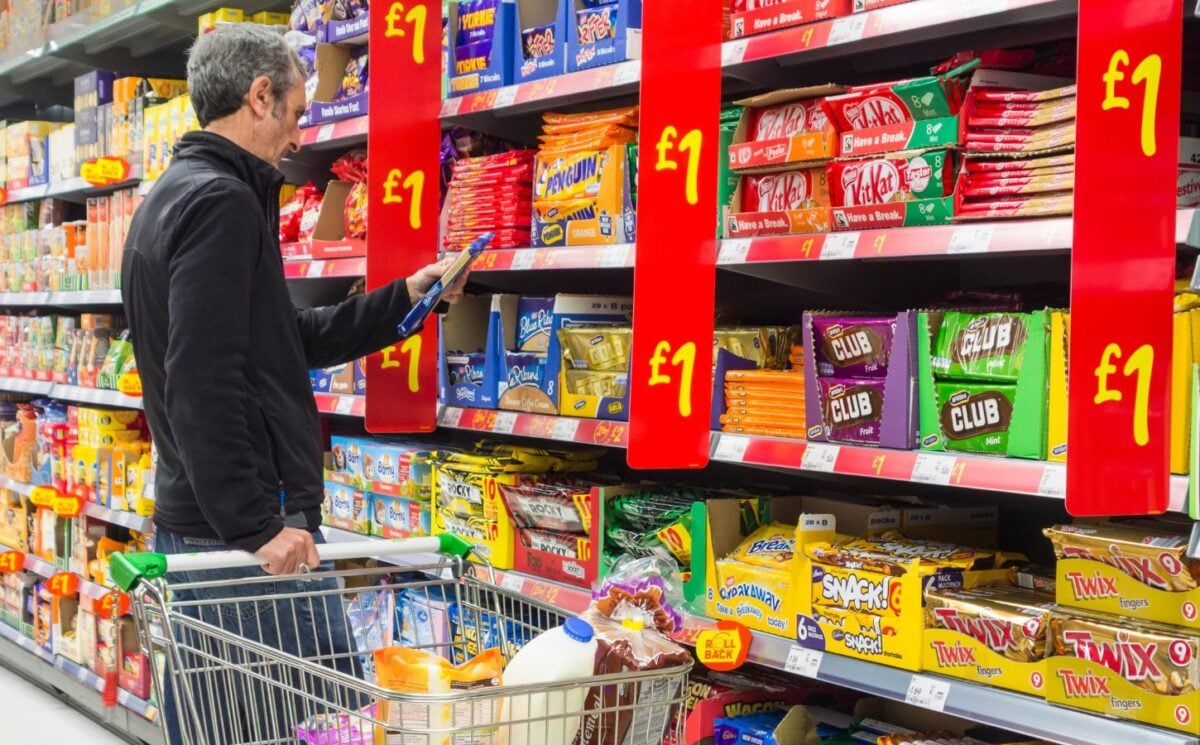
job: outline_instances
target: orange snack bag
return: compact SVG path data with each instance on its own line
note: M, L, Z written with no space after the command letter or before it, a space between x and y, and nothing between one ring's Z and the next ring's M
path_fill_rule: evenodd
M374 652L377 682L380 687L402 693L442 695L500 687L504 663L500 650L496 648L488 649L458 666L433 653L402 647L385 647ZM393 704L386 700L379 700L376 717L390 727L404 728L405 733L393 733L376 726L374 745L409 745L420 741L422 745L447 745L463 740L456 728L476 727L470 731L471 742L481 745L491 745L496 739L496 728L489 725L500 720L499 697L476 700L465 699L459 703ZM442 736L431 735L423 739L414 733L435 730L456 732Z

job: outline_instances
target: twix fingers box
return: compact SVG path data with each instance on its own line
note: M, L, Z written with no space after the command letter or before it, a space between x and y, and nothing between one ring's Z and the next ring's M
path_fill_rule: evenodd
M925 595L925 630L922 645L924 670L973 681L978 681L1032 695L1042 695L1045 687L1046 638L1052 603L1047 595L1020 588L980 588L972 590L928 590Z
M1122 617L1072 612L1057 612L1051 617L1049 643L1051 655L1047 662L1046 697L1050 702L1192 733L1200 733L1199 711L1200 701L1196 694L1197 679L1200 674L1200 638L1192 632L1168 626L1134 623Z
M1118 614L1139 620L1172 624L1200 630L1200 590L1196 581L1200 573L1200 562L1186 558L1188 537L1142 528L1105 523L1096 525L1061 525L1048 528L1043 532L1053 543L1057 559L1056 598L1060 605L1091 611Z

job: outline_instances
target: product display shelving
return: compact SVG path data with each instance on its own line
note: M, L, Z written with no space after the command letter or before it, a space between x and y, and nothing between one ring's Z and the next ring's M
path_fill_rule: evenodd
M895 6L723 42L721 58L727 99L747 91L831 78L833 65L860 58L864 69L888 69L920 46L922 60L962 49L1007 46L1070 37L1077 19L1077 3L1064 0L913 0ZM721 275L744 281L789 285L815 261L828 263L849 276L873 262L936 260L966 274L992 256L1058 260L1070 254L1075 221L1068 217L730 239L718 242L717 265ZM748 661L769 668L1062 743L1133 742L1198 745L1197 737L1050 705L1042 700L991 687L808 650L787 639L754 631ZM978 491L1064 500L1067 468L1062 463L894 449L712 432L709 455L714 463L791 475L818 475L831 484L862 478L961 491L970 500ZM30 86L54 76L58 98L68 71L115 66L136 56L140 65L179 75L179 46L193 35L195 16L226 3L209 0L134 0L107 18L65 23L28 54L0 59L0 104L30 95ZM512 137L529 136L531 117L546 111L631 102L637 96L643 62L635 60L447 99L441 105L441 124ZM481 285L546 295L557 292L559 276L570 276L573 289L581 284L628 289L628 271L636 265L638 246L620 243L614 246L498 249L485 253L472 270ZM0 624L0 656L28 676L60 690L114 727L151 744L160 741L152 707L122 691L119 709L100 708L94 694L104 682L80 666L37 650L17 633ZM629 422L438 405L437 425L445 430L623 449L630 443ZM295 258L336 255L348 242L313 241L286 249L285 276L299 285L318 287L367 275L367 257ZM361 116L305 128L299 161L315 161L367 142L371 119ZM496 570L495 580L503 588L573 613L585 609L589 592L518 572ZM116 392L10 378L0 379L0 390L116 407L141 408L140 400ZM119 306L119 290L0 294L0 308ZM75 201L135 184L146 195L155 181L136 178L98 189L76 179L8 192L9 204L51 197ZM366 396L315 392L318 409L344 426L366 415ZM1186 208L1176 215L1176 240L1183 253L1200 247L1200 210ZM149 518L87 503L86 515L140 531L151 529ZM1187 511L1188 478L1171 476L1169 510ZM690 618L678 638L693 643L699 631L713 626L707 619ZM277 9L287 3L253 0L239 4L246 10ZM361 540L363 536L326 527L329 541ZM45 577L55 568L32 557L26 566ZM81 593L92 598L104 589L85 582ZM30 487L0 479L0 486L27 493ZM407 564L420 564L431 557L413 557Z

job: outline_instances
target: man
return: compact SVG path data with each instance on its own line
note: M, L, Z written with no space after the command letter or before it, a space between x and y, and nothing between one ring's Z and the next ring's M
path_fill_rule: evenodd
M299 120L306 108L302 62L280 35L254 24L236 24L201 37L191 50L187 68L192 103L203 131L183 135L171 163L135 215L126 244L122 276L124 304L143 383L145 409L158 454L155 517L157 550L166 554L238 548L262 558L264 568L171 577L174 583L219 579L223 584L175 593L173 607L234 633L302 657L346 654L335 664L344 673L358 672L340 600L275 599L329 588L318 582L274 581L265 578L317 566L323 492L321 431L307 370L349 362L398 341L396 325L439 277L447 265L431 265L407 278L331 307L298 311L289 299L278 243L280 160L300 144ZM276 686L220 681L188 673L184 692L164 691L169 742L182 742L180 726L191 741L291 740L295 718L313 710L315 700L284 700L280 689L303 687L287 680ZM200 667L196 639L176 629L176 645L189 650L172 663L182 673ZM260 584L229 585L228 579L259 578ZM239 657L226 664L248 666L251 661ZM447 299L456 300L462 290L456 287Z

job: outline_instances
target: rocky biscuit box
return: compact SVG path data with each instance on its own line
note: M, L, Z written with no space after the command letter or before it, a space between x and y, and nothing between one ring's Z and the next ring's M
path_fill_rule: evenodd
M730 18L730 34L732 38L739 38L849 15L853 9L852 0L735 0Z
M1050 310L1028 313L965 313L957 311L926 311L918 314L917 346L920 447L926 450L946 450L1039 459L1045 456L1048 384L1047 352Z
M534 164L532 237L534 245L539 247L616 244L633 241L635 220L631 198L627 150L624 145L614 145L601 150L539 153Z
M1200 735L1200 704L1196 692L1197 678L1200 674L1200 639L1195 632L1171 626L1134 622L1122 617L1063 610L1051 615L1048 644L1051 655L1047 661L1046 696L1048 702Z
M830 198L827 175L823 166L804 169L767 173L749 174L741 176L725 218L725 235L731 238L783 234L828 232L830 225Z
M764 169L776 169L790 164L810 162L820 163L837 156L835 133L821 104L822 97L843 92L843 87L830 84L803 88L781 90L741 100L736 103L744 108L728 150L729 166L733 171L744 172Z
M1197 587L1197 579L1200 575L1200 563L1186 556L1187 535L1168 530L1137 527L1112 523L1051 526L1044 531L1053 544L1056 556L1056 600L1062 606L1097 612L1118 614L1134 620L1164 623L1200 630L1200 591Z
M450 532L473 543L472 557L486 560L496 569L513 569L515 560L515 527L500 495L499 484L518 484L523 477L519 474L476 469L459 468L435 459L433 470L432 526L435 532ZM466 509L458 509L455 505L465 505Z
M870 316L822 311L805 312L803 323L806 419L808 423L808 439L816 441L847 442L905 449L912 447L916 439L916 401L913 395L913 379L915 372L914 341L917 315L908 311L894 316Z
M1053 601L1047 595L1020 588L982 588L973 590L928 590L925 595L925 626L923 644L923 667L925 671L992 685L1036 696L1045 695L1046 639Z

